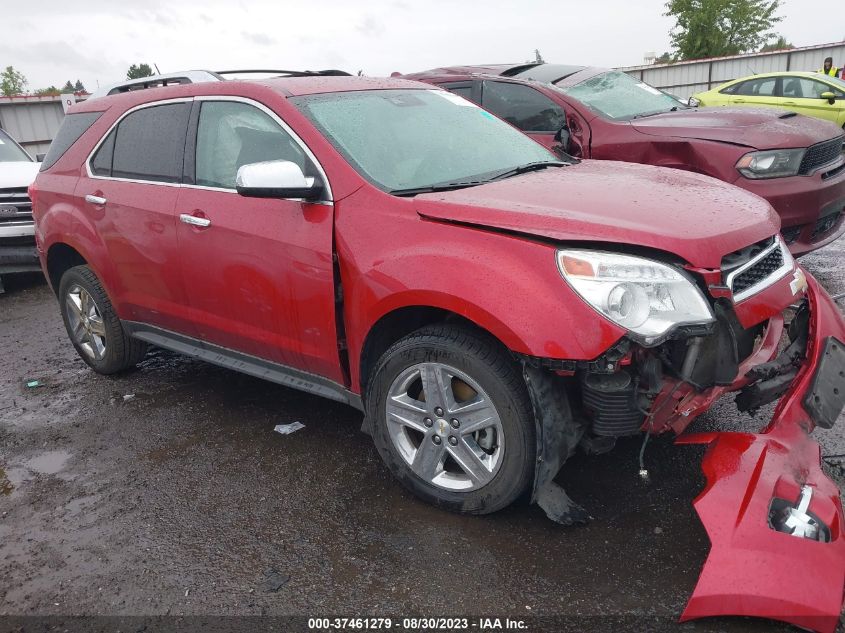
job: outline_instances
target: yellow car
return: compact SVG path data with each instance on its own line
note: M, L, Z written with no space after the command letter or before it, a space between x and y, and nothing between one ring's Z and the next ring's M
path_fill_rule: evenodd
M770 106L784 108L798 113L831 121L841 127L845 126L845 80L811 72L778 72L755 75L730 81L708 91L695 94L690 99L690 106Z

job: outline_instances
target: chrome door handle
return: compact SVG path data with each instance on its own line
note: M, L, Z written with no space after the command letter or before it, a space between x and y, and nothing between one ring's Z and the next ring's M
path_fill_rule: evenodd
M207 227L211 225L211 220L207 218L198 217L193 215L187 214L180 214L180 221L186 224L201 227Z
M107 203L107 199L99 196L89 194L85 196L85 201L91 204L99 206L103 206Z

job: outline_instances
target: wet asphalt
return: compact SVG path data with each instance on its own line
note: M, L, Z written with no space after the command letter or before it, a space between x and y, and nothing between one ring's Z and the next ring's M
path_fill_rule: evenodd
M381 464L369 437L359 432L362 416L351 408L163 351L153 350L137 370L115 377L98 376L86 367L67 340L54 297L39 275L3 278L8 292L0 296L0 631L13 615L383 616L388 615L562 616L591 631L603 616L654 616L678 631L787 631L789 627L768 622L728 618L676 625L708 550L708 540L690 503L705 483L700 470L701 447L673 447L670 437L652 440L645 455L651 478L644 482L638 474L639 439L623 441L612 454L596 457L576 456L567 463L557 480L595 517L586 528L562 528L548 521L538 508L520 505L484 518L451 515L422 503L400 488ZM831 293L845 292L845 239L801 260ZM729 398L695 423L697 429L759 430L766 420L736 413ZM845 455L845 418L832 430L815 432L827 455ZM286 437L273 431L273 426L299 421L306 427Z

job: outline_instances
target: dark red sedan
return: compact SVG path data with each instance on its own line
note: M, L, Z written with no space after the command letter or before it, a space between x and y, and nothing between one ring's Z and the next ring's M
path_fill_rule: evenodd
M780 215L783 236L793 254L801 255L826 245L845 233L845 163L842 131L835 124L776 109L720 108L689 108L677 99L620 71L554 64L524 64L520 65L462 66L435 69L404 76L438 85L475 102L550 148L561 147L573 156L652 164L702 173L739 186L765 198Z

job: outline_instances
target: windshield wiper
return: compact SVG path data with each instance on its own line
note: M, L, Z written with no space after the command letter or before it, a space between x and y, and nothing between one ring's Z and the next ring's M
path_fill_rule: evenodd
M651 112L636 115L631 119L637 119L649 117L667 113L677 111L681 108L678 106L673 106L667 110L663 110Z
M388 194L399 196L414 196L419 194L455 190L483 184L486 181L477 181L447 182L418 187L389 190Z
M543 169L550 167L563 167L568 166L572 163L561 161L538 161L536 162L528 163L496 174L487 180L489 182L503 179L526 173Z

